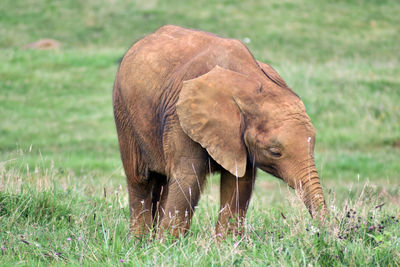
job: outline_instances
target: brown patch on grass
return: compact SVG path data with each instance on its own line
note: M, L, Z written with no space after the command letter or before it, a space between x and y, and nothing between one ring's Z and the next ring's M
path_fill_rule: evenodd
M26 45L25 44L24 48L29 49L34 49L45 50L56 49L60 48L61 44L61 43L53 39L41 39L37 41Z

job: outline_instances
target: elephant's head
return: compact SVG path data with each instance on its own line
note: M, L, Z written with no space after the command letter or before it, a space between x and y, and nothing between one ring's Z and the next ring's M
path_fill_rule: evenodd
M183 82L177 106L177 111L182 128L189 137L203 146L214 160L231 173L241 178L246 170L246 164L253 164L263 170L287 182L289 186L300 191L306 206L312 215L322 209L324 213L326 208L318 175L314 163L313 154L315 139L315 131L302 102L287 86L279 87L265 76L266 82L217 66L209 72L197 78Z

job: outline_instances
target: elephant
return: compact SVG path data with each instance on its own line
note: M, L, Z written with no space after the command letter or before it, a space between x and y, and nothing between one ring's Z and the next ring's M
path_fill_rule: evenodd
M130 222L130 233L139 238L150 233L170 234L177 237L188 232L194 212L208 173L220 172L220 210L216 226L216 236L225 236L230 233L243 233L243 225L254 186L257 168L285 181L290 187L298 191L312 217L323 218L327 210L319 177L314 161L315 130L302 101L288 86L271 66L256 60L246 46L240 40L224 38L207 32L167 24L136 42L124 55L116 75L113 91L113 108L121 158L126 176L129 198Z

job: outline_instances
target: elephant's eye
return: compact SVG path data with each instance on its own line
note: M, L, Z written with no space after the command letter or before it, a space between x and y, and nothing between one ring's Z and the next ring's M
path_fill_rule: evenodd
M272 156L276 158L278 158L282 156L281 151L279 148L274 147L270 147L268 150L271 155Z

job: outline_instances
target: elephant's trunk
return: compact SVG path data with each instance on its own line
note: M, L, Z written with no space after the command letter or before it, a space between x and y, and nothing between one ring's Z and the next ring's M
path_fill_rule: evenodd
M325 214L327 213L327 209L322 190L319 177L313 160L310 160L311 163L305 168L303 166L301 173L295 176L296 178L290 181L288 181L290 186L294 188L299 193L303 200L310 213L313 218L317 216L322 219Z
M327 213L326 205L319 177L314 164L311 165L301 177L300 183L295 188L299 191L302 198L312 217L319 215L321 216L320 218Z

